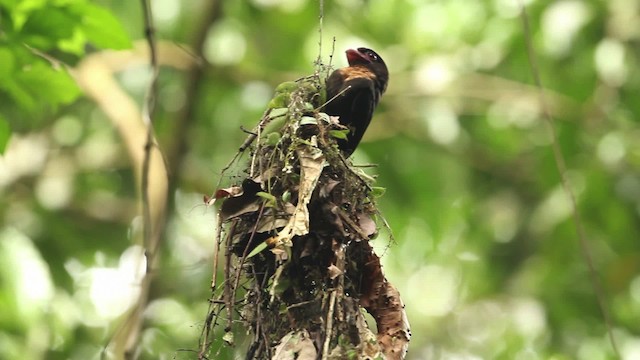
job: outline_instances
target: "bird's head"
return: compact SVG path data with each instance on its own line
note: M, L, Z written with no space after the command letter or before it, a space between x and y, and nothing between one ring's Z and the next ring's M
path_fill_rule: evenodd
M383 59L374 51L367 48L361 47L354 50L353 48L346 51L347 60L350 66L363 66L371 70L375 74L379 84L381 92L385 92L388 80L388 69Z

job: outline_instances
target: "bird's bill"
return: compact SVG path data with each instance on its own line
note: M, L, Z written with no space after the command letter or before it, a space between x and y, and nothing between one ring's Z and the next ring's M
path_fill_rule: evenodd
M353 65L357 63L369 63L371 62L369 58L367 56L360 52L356 50L352 49L347 49L346 54L349 65Z

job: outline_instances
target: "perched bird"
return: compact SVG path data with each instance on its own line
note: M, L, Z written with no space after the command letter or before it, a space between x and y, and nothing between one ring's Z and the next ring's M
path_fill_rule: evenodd
M338 139L338 146L346 156L352 155L362 138L371 120L375 108L386 89L388 81L388 70L384 61L376 52L367 48L359 48L355 50L351 49L345 51L349 66L335 70L326 81L327 98L328 102L324 110L328 115L339 117L339 122L350 129L346 140Z

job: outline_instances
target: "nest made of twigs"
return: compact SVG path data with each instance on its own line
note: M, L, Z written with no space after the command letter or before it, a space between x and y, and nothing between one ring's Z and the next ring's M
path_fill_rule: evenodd
M225 340L231 344L234 338L235 312L253 339L247 351L246 359L294 359L332 358L403 358L410 335L402 303L396 290L383 276L378 257L368 242L379 234L376 220L381 220L375 201L376 189L372 187L374 179L352 166L336 145L336 139L344 137L348 131L335 119L320 111L324 101L321 77L317 74L279 86L270 106L241 150L250 146L251 158L243 172L245 176L242 183L216 191L214 198L224 199L218 216L224 227L219 237L225 248L224 280L219 286L214 275L212 308L204 342L210 341L213 324L220 321L221 308L226 308ZM361 308L365 308L376 320L378 335L373 335L364 320ZM270 124L281 123L270 131Z

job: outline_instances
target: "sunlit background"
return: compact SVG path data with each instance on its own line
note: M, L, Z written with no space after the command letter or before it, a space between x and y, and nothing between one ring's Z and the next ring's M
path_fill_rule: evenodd
M587 239L612 321L612 332L623 360L640 359L640 72L640 2L632 0L587 1L515 0L325 0L321 58L337 67L346 65L345 48L370 46L383 56L392 74L389 87L354 161L377 164L378 185L388 189L379 203L396 237L393 243L384 231L374 242L388 279L400 289L414 333L407 359L615 359L584 255L552 153L550 136L528 61L520 3L528 5L531 35L548 104L578 202ZM13 132L0 161L0 359L97 359L140 292L140 280L146 266L144 252L138 241L142 222L137 201L137 184L121 131L117 130L111 114L126 110L125 99L141 107L150 77L145 53L125 50L115 54L86 42L73 33L45 51L67 63L72 73L87 57L98 54L110 65L123 97L97 94L107 105L98 106L96 97L74 95L52 107L36 97L35 111L0 112L0 122L9 120ZM222 11L205 20L212 6L204 1L152 0L159 40L169 49L160 76L155 128L174 183L161 254L141 337L141 359L195 359L197 355L179 349L196 349L208 305L216 210L204 206L202 198L213 191L221 170L245 138L240 126L251 128L258 120L278 83L312 73L319 50L319 2L306 0L223 1ZM138 1L96 1L115 15L136 47L144 47L142 15ZM202 60L191 56L198 32L205 35ZM46 2L30 1L17 7L24 18ZM235 349L223 351L218 358L242 358L243 342ZM0 4L0 27L21 25L2 21L13 8ZM0 67L10 46L0 30ZM196 62L203 74L195 80L185 76ZM177 132L178 123L188 122L186 133ZM185 121L184 108L194 109ZM101 89L100 76L91 83Z

